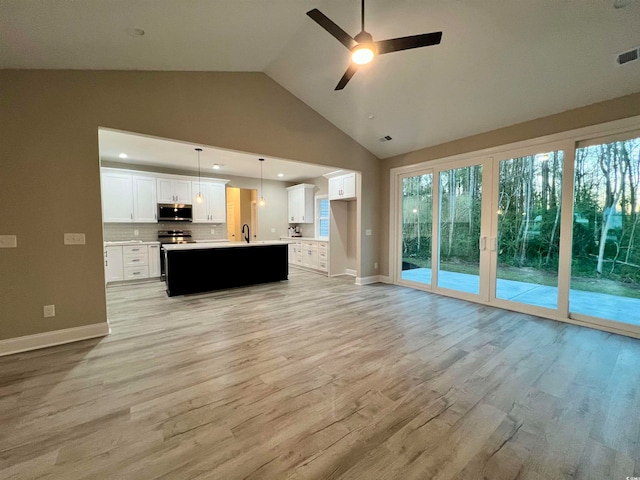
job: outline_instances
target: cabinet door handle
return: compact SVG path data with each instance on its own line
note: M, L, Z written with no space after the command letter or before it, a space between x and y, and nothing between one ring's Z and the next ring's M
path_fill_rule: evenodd
M137 259L133 259L130 261L134 262L138 262L141 260Z

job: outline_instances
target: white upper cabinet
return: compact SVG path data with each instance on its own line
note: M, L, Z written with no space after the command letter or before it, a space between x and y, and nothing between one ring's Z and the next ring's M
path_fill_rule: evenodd
M353 173L338 176L329 178L328 182L329 190L329 200L343 200L356 198L356 175L354 171Z
M102 193L103 221L107 223L127 223L136 222L141 223L156 222L157 209L156 190L156 177L123 173L108 169L102 169Z
M286 188L288 191L288 223L314 223L314 185L306 184L301 184Z
M116 173L102 170L102 199L103 221L108 223L123 222L129 223L133 221L133 201L132 178L131 174Z
M193 223L226 223L226 188L225 183L221 182L201 181L203 182L193 181L191 191L192 189ZM204 198L203 203L197 203L195 198L200 191Z
M192 204L193 200L191 196L191 181L187 180L181 180L170 178L158 178L157 181L158 203L171 203Z
M156 177L134 175L132 178L133 188L133 221L140 223L156 223L157 221Z

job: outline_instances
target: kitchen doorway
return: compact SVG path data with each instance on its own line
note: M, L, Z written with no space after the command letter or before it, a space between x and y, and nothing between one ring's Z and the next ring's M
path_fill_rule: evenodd
M257 218L257 189L246 189L234 187L227 187L227 238L231 241L243 241L244 237L242 234L242 227L245 223L250 226L251 241L257 240L258 223Z

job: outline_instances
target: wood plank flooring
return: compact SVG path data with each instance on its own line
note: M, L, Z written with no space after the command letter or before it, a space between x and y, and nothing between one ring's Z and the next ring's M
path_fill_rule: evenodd
M475 479L622 479L640 474L640 341L389 285L355 286L351 278L329 278L293 269L287 282L192 296L167 298L160 283L108 288L108 305L112 336L0 358L0 479L7 479Z

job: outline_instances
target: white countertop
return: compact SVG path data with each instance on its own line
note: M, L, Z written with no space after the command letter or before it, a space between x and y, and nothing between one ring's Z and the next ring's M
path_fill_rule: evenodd
M163 247L165 251L191 250L200 249L226 248L233 247L251 247L271 245L287 245L289 242L277 240L272 240L268 241L255 241L250 243L242 242L220 242L198 243L190 243L170 245L164 245Z
M326 239L320 239L312 237L281 237L281 240L292 241L301 240L323 242L328 242L328 240Z
M123 240L121 241L105 241L104 244L106 246L116 246L123 245L121 246L134 245L159 245L160 242L156 241L152 241L130 240Z

